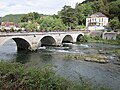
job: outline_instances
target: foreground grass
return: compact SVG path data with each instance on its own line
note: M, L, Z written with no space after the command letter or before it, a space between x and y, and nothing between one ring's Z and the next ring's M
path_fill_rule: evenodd
M69 81L63 78L58 75L55 74L55 73L50 66L45 67L40 69L31 68L27 68L23 65L18 63L16 63L0 62L0 90L108 90L110 89L102 88L96 88L94 87L90 84L84 81L82 77L80 75L80 82L78 83Z

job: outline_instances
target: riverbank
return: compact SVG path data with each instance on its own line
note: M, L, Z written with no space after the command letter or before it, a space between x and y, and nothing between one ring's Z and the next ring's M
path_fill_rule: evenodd
M96 36L94 37L86 35L79 38L81 39L78 41L83 42L94 43L92 42L97 43L99 43L112 44L120 45L120 36L119 34L116 38L116 40L111 40L101 39L103 38Z
M81 75L80 77L80 81L79 83L74 81L70 82L72 81L67 80L62 77L58 75L56 75L55 71L52 70L52 66L47 66L43 68L28 68L23 65L19 63L0 62L0 80L1 78L0 85L0 89L3 90L14 90L12 89L17 90L110 90L110 89L98 87L95 87L83 79Z

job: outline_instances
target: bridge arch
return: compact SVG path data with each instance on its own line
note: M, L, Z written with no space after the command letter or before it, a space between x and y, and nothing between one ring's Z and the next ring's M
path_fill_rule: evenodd
M54 37L50 36L44 36L40 41L41 46L49 46L56 45L56 39L55 41Z
M85 36L83 34L79 34L76 39L76 42L80 41L80 37Z
M2 43L1 42L1 46L5 44L4 43L8 41L8 40L12 40L16 43L17 49L18 50L29 50L31 45L31 43L26 39L22 37L9 37L5 39L4 39Z
M73 37L71 35L67 35L62 39L62 43L72 43L73 41Z

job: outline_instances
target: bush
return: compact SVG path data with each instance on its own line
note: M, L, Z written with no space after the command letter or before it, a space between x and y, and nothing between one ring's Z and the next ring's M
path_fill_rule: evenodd
M85 36L81 36L79 40L81 42L88 42L90 40L90 36L84 35Z
M102 38L98 36L92 37L93 36L83 35L85 36L81 36L79 40L81 42L94 42L103 41L103 39Z

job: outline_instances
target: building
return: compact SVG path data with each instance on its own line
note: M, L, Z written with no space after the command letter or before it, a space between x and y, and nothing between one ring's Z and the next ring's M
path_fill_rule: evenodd
M13 22L1 22L0 29L4 29L9 30L11 29L18 30L20 29L18 24L16 24Z
M109 18L100 12L98 12L96 13L91 15L86 18L86 26L87 30L105 30L105 27L108 26L108 22Z

